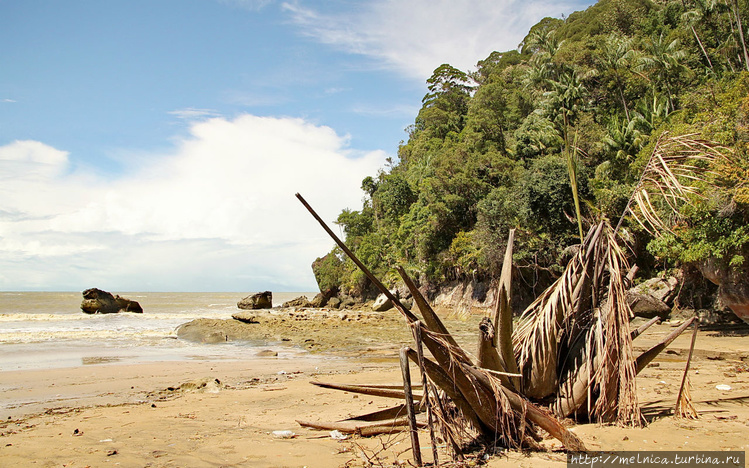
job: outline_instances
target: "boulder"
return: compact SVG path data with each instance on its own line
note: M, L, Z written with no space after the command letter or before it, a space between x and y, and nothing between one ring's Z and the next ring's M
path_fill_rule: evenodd
M331 297L327 302L327 307L334 309L338 309L341 305L342 301L337 297Z
M749 323L749 265L745 261L743 265L736 267L730 266L727 256L722 259L712 258L707 260L700 265L700 270L705 277L713 283L719 286L718 295L721 303L725 306L731 309L732 312L747 323ZM746 259L748 253L746 248L742 253Z
M89 314L95 314L99 313L104 314L124 312L143 313L143 309L138 302L127 299L96 288L91 288L82 292L83 300L81 306L83 312Z
M272 292L268 291L260 292L247 296L237 303L237 307L241 309L251 310L262 309L268 309L272 308Z
M386 311L394 307L394 306L391 300L384 295L386 294L379 294L375 300L372 306L372 310L377 312L381 312ZM396 295L397 291L392 289L391 294Z
M231 334L237 326L232 326L231 321L212 319L197 319L181 325L176 329L176 333L179 338L189 341L208 344L222 343L233 340ZM234 322L239 325L244 326L239 322Z
M317 308L321 308L327 305L328 299L326 295L322 293L318 293L313 299L310 303L310 307Z
M350 296L346 295L342 295L338 297L341 301L340 308L353 308L357 303L356 299Z
M300 296L292 300L283 303L282 307L287 308L295 307L299 308L303 308L312 307L310 302L306 296Z
M664 318L668 317L671 311L671 303L676 293L679 282L677 278L673 277L663 278L655 277L643 282L627 291L627 301L635 316L650 318L657 316Z

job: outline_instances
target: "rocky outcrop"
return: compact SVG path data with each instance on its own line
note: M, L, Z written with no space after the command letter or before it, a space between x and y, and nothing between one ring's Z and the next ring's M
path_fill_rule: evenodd
M328 299L325 294L321 293L318 293L313 299L310 303L310 307L317 308L321 308L327 305Z
M303 308L312 307L311 303L306 296L300 296L290 301L284 302L281 307L288 308L294 307L297 308Z
M455 310L487 309L494 306L494 302L495 288L492 288L489 282L472 281L460 282L455 281L447 284L439 288L433 299L433 306L448 308Z
M639 317L652 318L658 316L662 318L667 318L672 310L673 300L676 294L679 283L678 278L674 277L662 278L656 277L645 281L627 291L626 296L627 301L634 315Z
M743 266L735 268L728 264L728 260L724 259L711 258L703 262L700 266L700 270L705 277L713 283L719 286L718 295L720 300L723 305L731 309L733 313L749 324L749 266L745 261ZM749 252L744 252L745 259Z
M268 291L263 291L265 292L260 292L247 296L237 303L237 307L241 309L251 310L264 309L268 309L272 308L272 292Z
M243 312L240 312L232 314L232 318L239 321L244 323L251 324L259 323L257 315L255 313Z
M124 312L143 313L143 309L138 302L127 299L96 288L91 288L82 292L83 300L81 306L83 312L89 314L106 314Z

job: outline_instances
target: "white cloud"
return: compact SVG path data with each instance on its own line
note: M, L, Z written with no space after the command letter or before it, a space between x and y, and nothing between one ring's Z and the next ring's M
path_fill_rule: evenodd
M185 120L194 120L212 117L219 117L220 115L218 111L211 109L205 109L195 108L189 107L168 112L169 114Z
M123 177L111 179L85 172L68 173L68 154L38 142L18 142L0 148L0 174L12 174L0 190L0 289L105 287L103 282L115 289L214 289L233 290L314 288L310 263L333 246L329 239L293 195L300 191L327 222L334 221L341 209L361 207L360 181L381 167L387 154L380 152L358 154L347 146L347 140L328 127L316 126L299 119L258 117L245 114L233 120L215 118L192 124L190 134L169 154L137 159L143 166Z
M595 2L591 0L566 0L562 1L540 0L523 1L517 0L388 0L367 2L346 13L327 14L305 6L303 2L284 3L283 7L302 31L323 43L333 45L349 52L371 56L412 78L425 81L440 64L448 63L462 70L472 69L478 61L487 57L491 52L515 49L533 24L546 16L559 17Z

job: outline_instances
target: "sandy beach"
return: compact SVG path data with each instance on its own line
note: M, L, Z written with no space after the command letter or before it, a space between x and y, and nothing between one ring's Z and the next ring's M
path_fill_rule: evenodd
M362 342L360 350L343 355L315 352L293 357L267 357L250 360L159 362L133 365L106 363L63 369L0 372L3 406L0 425L0 466L96 467L100 466L197 467L239 466L270 467L406 466L411 460L410 443L405 434L336 440L327 432L300 427L296 420L334 421L394 405L394 400L323 389L309 384L313 379L341 383L401 383L396 356L400 343L382 338L382 346L373 349L371 342ZM571 427L590 450L747 450L749 430L749 342L746 327L736 330L700 331L690 373L692 399L701 417L697 420L676 419L671 416L689 348L690 332L681 336L638 376L638 399L649 424L642 429L584 424ZM550 438L543 441L546 452L502 452L488 458L467 458L468 465L486 461L486 466L564 466L566 459L559 442ZM644 349L672 330L669 324L656 325L635 341L636 349ZM424 461L432 462L428 430L420 431ZM280 437L273 431L293 431L292 438ZM356 325L367 336L366 322ZM717 385L728 385L731 390L719 390ZM442 462L450 458L441 449Z

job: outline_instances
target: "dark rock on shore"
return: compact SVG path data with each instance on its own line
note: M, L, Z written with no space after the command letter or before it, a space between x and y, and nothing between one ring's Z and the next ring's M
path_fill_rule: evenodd
M272 308L272 292L268 291L263 291L265 292L260 292L247 296L237 303L237 307L241 309L251 310L264 309L268 309Z
M328 299L326 295L322 293L318 293L313 299L310 304L310 307L317 308L321 308L327 305Z
M292 307L303 308L312 307L311 303L306 296L300 296L290 301L284 302L281 307L288 308Z
M635 316L650 318L657 316L664 318L668 317L672 309L671 305L680 281L675 276L663 279L656 277L650 279L627 291L626 298Z
M83 312L89 314L95 314L99 313L104 314L124 312L143 313L143 309L138 302L124 298L96 288L91 288L82 292L83 298L81 306Z

